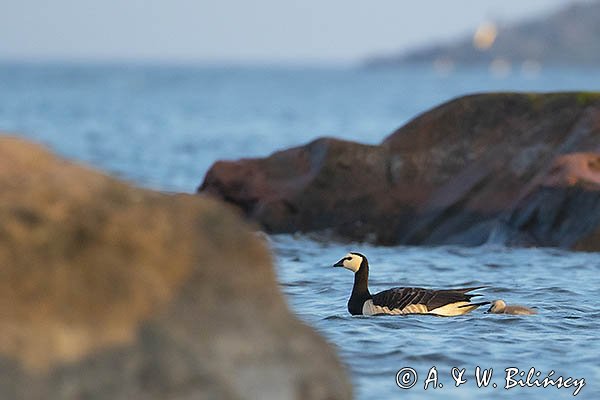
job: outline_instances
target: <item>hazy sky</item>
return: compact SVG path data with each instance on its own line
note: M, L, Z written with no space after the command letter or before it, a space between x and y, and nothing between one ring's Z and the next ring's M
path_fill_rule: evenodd
M135 60L213 62L336 62L357 61L368 55L397 51L438 39L447 40L472 30L484 19L516 20L551 11L574 0L297 0L33 0L0 0L0 59Z

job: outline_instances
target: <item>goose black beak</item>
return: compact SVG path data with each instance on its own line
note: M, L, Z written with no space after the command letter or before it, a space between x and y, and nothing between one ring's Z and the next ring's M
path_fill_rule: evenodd
M343 267L343 263L344 259L342 259L340 260L332 266L335 267Z

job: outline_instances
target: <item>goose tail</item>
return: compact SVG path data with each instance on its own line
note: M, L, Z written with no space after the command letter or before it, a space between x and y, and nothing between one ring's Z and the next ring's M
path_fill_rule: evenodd
M460 288L452 289L447 289L442 291L454 292L457 292L465 294L466 293L480 289L483 289L491 287L489 286L479 286L475 287ZM474 295L472 296L478 296L478 294Z
M458 307L459 308L473 307L471 308L474 309L475 309L483 305L488 305L492 303L489 301L485 301L487 302L471 303L465 304Z

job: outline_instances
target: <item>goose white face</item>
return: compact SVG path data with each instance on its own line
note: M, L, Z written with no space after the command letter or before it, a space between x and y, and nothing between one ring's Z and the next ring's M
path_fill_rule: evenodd
M340 260L335 264L334 263L334 267L343 267L355 273L360 269L361 264L363 260L361 256L352 253L348 253L345 257Z

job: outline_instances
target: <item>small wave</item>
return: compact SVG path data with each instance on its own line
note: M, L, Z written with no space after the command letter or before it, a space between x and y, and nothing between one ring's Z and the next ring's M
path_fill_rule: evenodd
M492 323L504 325L510 324L520 324L524 323L526 318L528 319L535 318L535 315L519 316L515 315L503 314L485 314L489 319Z
M297 280L299 281L289 282L285 282L280 284L281 286L286 287L302 287L311 285L315 283L314 281L308 280Z
M491 287L486 290L490 293L513 293L514 291L514 289L507 288L503 287Z
M558 294L571 295L577 295L579 294L575 292L567 289L563 287L553 286L552 287L531 289L537 291L541 291L553 294L554 295Z
M493 263L484 263L483 265L491 269L494 269L503 268L507 266L505 265Z
M451 357L446 354L442 352L434 352L430 353L416 355L409 355L404 357L402 361L413 362L438 363L443 363L459 365L461 364L461 360Z
M374 352L368 355L368 358L381 359L392 357L406 357L406 352L399 348L383 352Z
M324 321L331 321L342 320L346 320L350 319L349 317L337 315L330 315L332 316L328 316L321 319Z

